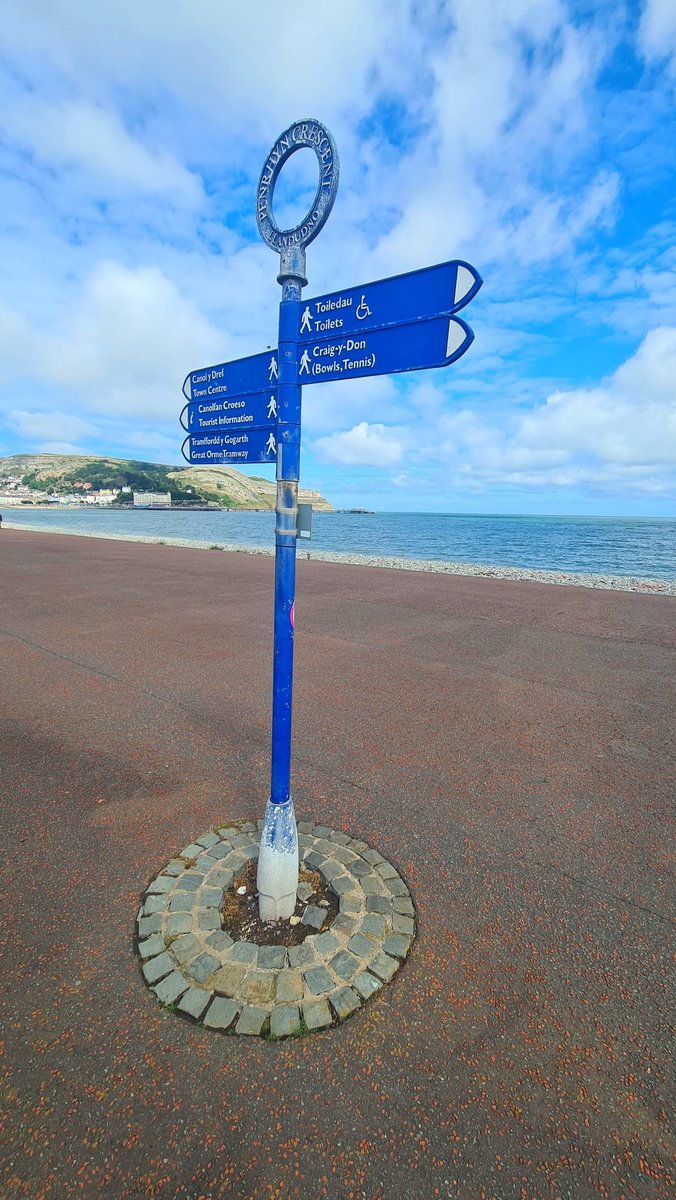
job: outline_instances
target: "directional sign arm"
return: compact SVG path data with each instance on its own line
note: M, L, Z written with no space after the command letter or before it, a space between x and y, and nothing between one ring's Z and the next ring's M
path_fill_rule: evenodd
M360 337L321 341L303 346L298 365L298 382L309 384L443 367L457 360L470 346L474 338L472 330L458 317L450 316L377 330Z
M369 283L302 302L300 309L298 340L302 344L319 340L368 333L376 330L452 314L469 303L483 283L476 269L462 260L453 260L432 267Z

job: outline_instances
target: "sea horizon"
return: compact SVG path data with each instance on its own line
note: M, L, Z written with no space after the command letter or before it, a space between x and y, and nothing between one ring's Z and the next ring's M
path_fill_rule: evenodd
M427 562L464 563L471 565L655 579L676 580L676 519L647 517L598 517L515 514L420 513L361 510L314 511L311 540L299 538L298 551ZM271 550L274 544L274 509L266 511L84 508L21 507L4 510L5 523L54 531L187 541L200 545L233 545L240 549Z

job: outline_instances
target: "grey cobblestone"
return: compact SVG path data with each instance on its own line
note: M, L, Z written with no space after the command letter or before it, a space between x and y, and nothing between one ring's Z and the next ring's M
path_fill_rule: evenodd
M250 964L254 963L257 956L258 948L254 943L244 942L236 942L230 949L228 953L229 961Z
M352 916L345 913L340 913L334 920L331 926L331 932L339 934L348 937L352 935L357 929L359 925L359 920L356 916Z
M392 918L393 932L400 933L410 938L414 937L415 928L415 924L412 917L395 912Z
M373 872L361 878L360 882L362 889L367 896L374 895L383 894L385 885L376 877Z
M360 966L359 961L350 953L346 950L342 950L330 961L329 965L336 975L340 978L347 981L353 976Z
M326 882L331 882L332 879L343 872L343 865L330 859L326 859L322 863L319 869L321 874Z
M217 995L211 1003L203 1020L203 1024L210 1028L225 1030L231 1026L239 1010L237 1005L231 1000Z
M289 963L292 968L298 968L312 963L316 961L316 957L313 949L306 941L297 946L290 947L288 950Z
M339 862L349 866L353 863L359 861L357 856L349 849L345 846L341 845L342 846L336 846L332 853L332 858Z
M190 987L180 1000L177 1006L179 1011L187 1014L197 1020L202 1016L211 997L211 993L203 988Z
M270 1033L275 1038L279 1038L293 1035L299 1032L300 1028L300 1016L298 1008L292 1005L287 1005L274 1008L271 1013L270 1018Z
M189 983L178 970L174 970L171 974L166 977L159 983L153 989L159 1000L164 1004L174 1004L182 994L188 990Z
M391 863L387 862L382 862L376 865L376 869L383 879L394 878L399 878L398 873Z
M209 832L204 835L196 839L196 844L206 848L216 845L219 841L219 837L212 832Z
M382 948L385 953L403 960L407 955L410 945L410 940L401 934L397 933L392 933L384 940Z
M331 994L329 998L331 1004L339 1020L345 1019L360 1007L361 1003L359 995L349 987L346 986Z
M221 925L221 920L219 911L215 909L202 909L197 912L196 921L198 929L204 931L220 929Z
M302 1007L303 1019L308 1030L315 1030L328 1027L332 1025L332 1017L328 1004L326 1000L320 1000L306 1002Z
M247 964L226 962L213 978L211 986L218 993L232 998L236 996L248 969Z
M324 958L333 953L338 949L339 943L332 932L328 931L313 937L312 942L313 948L319 957Z
M290 970L283 970L277 975L275 998L278 1003L289 1003L301 1000L304 992L304 984L302 975L297 971L289 969Z
M361 933L357 933L350 938L347 944L347 948L355 954L362 958L366 959L372 956L380 947L375 941Z
M363 852L362 856L366 861L368 863L372 865L376 865L385 861L380 853L371 847Z
M339 831L333 831L331 835L331 841L338 844L340 846L345 847L351 839L349 835Z
M167 875L160 875L151 883L147 890L147 895L168 893L175 884L175 879Z
M192 979L199 983L203 983L221 967L221 960L206 952L204 952L190 962L186 969Z
M307 925L318 930L322 928L327 915L326 909L313 905L308 905L303 914L301 921L302 925Z
M148 960L144 965L142 969L144 977L147 983L151 985L156 983L171 972L174 968L174 962L166 951L158 956Z
M245 1001L254 1005L267 1005L273 1002L274 997L277 974L271 971L262 971L253 969L248 971L239 989L239 997Z
M203 847L194 843L192 843L181 849L179 857L190 860L195 859L202 853Z
M176 890L177 894L184 892L196 892L198 888L202 885L204 877L199 873L192 872L184 874L179 880L175 881Z
M269 1015L264 1009L255 1006L245 1005L242 1009L239 1019L235 1028L237 1033L252 1036L259 1036Z
M208 878L209 886L221 887L224 891L229 888L234 878L232 870L226 869L219 869L211 872Z
M204 940L207 945L217 953L225 950L234 944L232 938L222 929L213 932L207 935Z
M380 952L369 962L369 970L376 975L384 982L389 982L398 969L399 965L398 961L389 957L386 953Z
M241 875L248 859L257 858L260 823L246 822L203 834L170 861L146 889L137 918L138 950L143 976L160 1001L210 1028L259 1036L269 1025L272 1038L293 1036L304 1025L309 1030L325 1028L348 1017L392 978L408 953L415 933L415 912L407 885L393 865L363 840L307 822L298 822L299 842L307 869L319 870L338 899L339 914L331 921L325 905L305 903L312 898L311 886L301 884L298 889L311 935L297 946L288 947L234 941L222 925L221 910L224 894Z
M232 851L232 849L229 843L219 843L212 846L209 850L209 857L213 860L219 861L227 857Z
M217 863L217 859L204 852L197 860L193 869L200 872L205 876Z
M382 981L368 972L364 972L356 976L352 982L352 986L356 989L364 1000L369 999L376 991L382 987Z
M408 897L409 893L407 886L401 878L397 874L395 877L389 878L384 881L387 888L393 895L397 896Z
M155 933L148 938L140 942L138 947L140 956L144 959L152 957L164 952L165 946L164 939L160 933Z
M178 913L169 915L166 920L166 930L167 936L171 936L192 931L192 913Z
M286 962L286 951L285 947L271 945L259 947L257 964L259 968L274 969L280 969L284 967Z
M331 977L323 964L315 967L311 967L305 970L304 977L306 986L313 995L318 995L324 992L330 991L334 985Z
M342 874L333 878L330 882L330 888L336 895L341 896L356 889L357 885L355 880L346 874Z
M172 953L180 964L184 964L197 955L202 949L202 943L194 934L189 933L177 938L172 944L171 949Z
M381 914L371 913L367 913L363 919L362 924L362 929L364 933L381 940L385 937L388 932L385 921L385 917Z

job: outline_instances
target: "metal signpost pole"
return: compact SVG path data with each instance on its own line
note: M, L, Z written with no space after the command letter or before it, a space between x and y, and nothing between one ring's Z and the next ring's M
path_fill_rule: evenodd
M316 236L328 216L334 200L338 181L338 159L332 136L317 121L309 120L296 123L281 135L270 154L261 175L257 194L256 213L259 230L266 243L281 253L278 280L283 289L279 316L276 528L273 675L270 791L261 838L257 877L261 921L288 919L295 911L298 880L298 849L296 823L290 787L293 649L298 485L300 466L301 412L301 388L298 383L297 349L301 291L306 282L304 246ZM320 179L313 205L305 220L294 230L279 231L272 214L273 186L284 162L292 153L306 146L314 150L319 162Z

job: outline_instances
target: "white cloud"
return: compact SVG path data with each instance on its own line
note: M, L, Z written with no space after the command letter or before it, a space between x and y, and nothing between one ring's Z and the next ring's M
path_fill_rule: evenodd
M380 467L391 467L400 461L403 453L403 447L397 432L380 424L369 425L365 420L348 431L317 439L313 445L314 454L320 461L344 466L369 465Z
M661 61L671 58L671 66L676 70L676 7L672 0L646 0L639 29L639 44L646 58L653 61Z
M151 150L126 130L117 114L108 109L79 100L56 104L28 96L6 110L3 125L7 136L13 141L29 148L46 163L79 168L90 174L103 176L107 187L113 182L149 194L168 192L194 203L199 200L202 190L199 180L164 150Z
M38 372L54 383L76 389L86 407L103 412L141 416L164 415L180 403L180 385L187 371L216 359L217 349L223 347L223 339L157 267L148 266L131 269L109 261L100 265L90 278L74 310L63 321L60 328L42 339L42 361L37 364Z
M26 437L33 444L37 441L57 442L63 443L67 439L74 441L79 438L85 438L97 432L96 426L71 413L35 411L12 410L8 414L8 418L17 433Z

